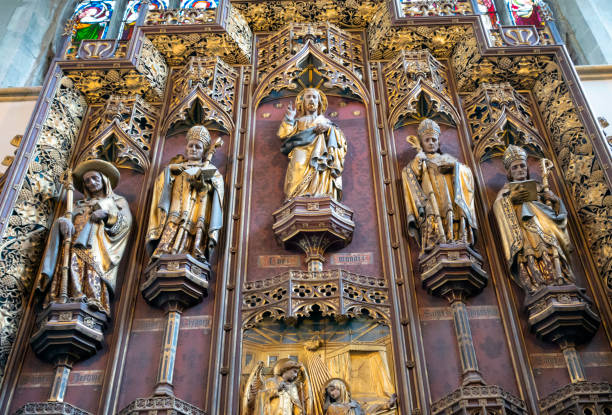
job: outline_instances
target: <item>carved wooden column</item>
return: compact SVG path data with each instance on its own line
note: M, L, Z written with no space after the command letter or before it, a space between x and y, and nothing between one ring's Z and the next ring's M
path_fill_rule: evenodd
M450 303L462 372L462 383L457 390L432 404L432 414L460 414L466 408L473 408L477 411L499 411L503 413L520 415L527 414L524 402L495 385L487 385L480 372L470 327L466 304L467 299L480 293L488 283L488 276L483 268L483 260L474 245L477 229L473 201L465 199L474 196L473 179L470 169L439 148L440 126L429 118L434 117L446 124L457 125L459 117L450 97L447 75L444 66L428 50L418 51L402 50L384 69L389 107L389 125L396 126L421 121L418 128L418 136L409 136L408 141L417 151L417 156L402 170L402 181L410 235L418 239L421 251L418 262L422 285L430 295L446 299ZM445 203L444 195L436 194L437 185L445 188L439 192L455 195ZM454 167L446 174L437 163L451 163ZM453 206L450 214L441 210L448 202ZM437 182L430 175L435 174L446 179ZM453 217L457 211L462 217ZM453 185L439 184L445 181ZM452 191L444 186L453 186Z
M586 290L575 285L575 279L568 258L566 265L562 265L558 250L562 249L557 238L564 238L555 234L545 243L551 245L553 252L546 267L541 261L533 267L546 268L535 271L535 275L520 280L514 275L515 280L525 292L523 304L527 319L527 328L541 340L558 345L563 355L571 383L560 390L540 400L540 409L547 414L570 414L573 409L581 413L591 405L610 403L610 384L596 384L588 382L576 346L590 341L598 329L601 322L592 301L586 294ZM464 105L470 122L473 149L476 160L481 161L502 156L509 182L526 179L516 179L511 170L513 163L524 162L525 176L529 179L528 155L539 160L542 179L532 203L538 202L545 207L534 207L529 209L548 209L557 214L552 201L546 200L547 207L542 202L540 194L549 191L548 176L554 165L550 160L544 158L546 145L534 126L532 111L527 100L508 83L491 84L483 83L466 100ZM524 232L544 232L544 226L548 226L546 232L552 232L550 226L563 226L555 231L560 234L566 233L565 225L533 223L522 218L513 225L513 232L520 236ZM509 202L507 211L494 206L504 206L503 198L511 198L501 189L494 203L493 210L499 227L514 214L512 204L525 202ZM520 256L527 242L521 239L514 256ZM605 405L598 409L591 409L593 414L602 414ZM510 268L509 274L520 272ZM519 268L519 264L513 263L512 267ZM562 205L561 199L557 198L557 203ZM505 232L502 237L510 238ZM502 240L500 244L509 244Z

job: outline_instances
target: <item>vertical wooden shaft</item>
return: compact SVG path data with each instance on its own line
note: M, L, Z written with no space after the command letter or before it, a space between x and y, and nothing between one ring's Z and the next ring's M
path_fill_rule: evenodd
M564 343L560 345L564 356L570 377L571 383L576 383L585 381L586 377L584 371L580 358L573 344L569 343Z
M72 366L68 359L60 359L56 364L56 369L52 387L50 395L48 401L55 402L63 402L65 395Z
M461 362L463 382L464 385L477 384L485 384L479 372L477 360L466 307L464 302L460 300L455 300L451 305L455 330Z
M157 395L173 395L173 375L179 334L181 313L177 307L169 307L167 314L167 318L162 347L160 363L156 388L154 392Z

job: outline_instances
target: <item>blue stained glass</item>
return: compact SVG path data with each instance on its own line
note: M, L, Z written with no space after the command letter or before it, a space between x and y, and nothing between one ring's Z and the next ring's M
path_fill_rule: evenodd
M214 0L207 1L201 0L181 0L180 8L195 8L210 9L217 8L217 2Z
M138 18L140 9L142 4L142 0L129 0L127 8L124 17L124 22L129 24L130 23L134 23ZM149 10L155 10L159 9L166 10L168 7L168 0L151 0L149 4Z
M86 0L78 3L75 9L73 16L77 21L76 28L75 40L80 41L84 39L102 39L105 35L114 10L115 0Z
M137 20L143 4L143 0L129 0L124 16L122 26L120 38L123 40L127 40L131 38ZM164 10L168 9L168 0L151 0L149 4L149 10Z

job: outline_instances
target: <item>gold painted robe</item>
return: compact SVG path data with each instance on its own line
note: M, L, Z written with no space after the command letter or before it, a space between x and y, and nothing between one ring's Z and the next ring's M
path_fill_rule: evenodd
M108 179L103 175L103 183L107 197L93 198L88 196L87 191L84 200L77 201L73 213L73 223L75 230L69 252L68 298L70 302L83 301L93 308L110 316L110 297L115 289L119 264L127 245L132 219L128 204L125 198L113 193ZM59 221L53 224L48 248L43 259L42 276L38 289L46 293L44 306L57 301L60 297L62 260L64 253L63 239L59 229ZM106 221L99 223L91 221L91 214L97 209L104 209L109 213Z
M279 386L283 379L279 375L266 379L262 389L257 394L256 408L255 415L312 415L306 412L307 407L304 396L304 390L300 387L301 383L297 382L289 383L284 390L279 391Z
M538 199L534 201L515 204L510 200L510 186L507 182L498 194L493 206L494 213L500 234L501 241L507 265L515 281L528 293L533 293L543 286L572 284L574 280L568 259L571 248L571 244L567 230L567 212L563 203L559 200L550 207L544 202L542 186L538 184Z
M402 180L407 213L408 233L419 241L423 252L431 249L437 245L458 242L465 242L473 246L477 224L474 206L474 180L471 170L449 154L432 153L427 155L427 162L422 162L415 158L402 170ZM453 235L448 235L449 226L447 219L452 211L453 223Z
M340 201L342 194L342 175L347 148L347 142L341 130L330 123L328 119L322 115L315 116L304 116L292 122L286 119L282 122L277 135L283 140L281 151L289 157L289 163L286 174L284 186L285 198L289 200L298 196L316 196L329 195L335 200ZM316 124L330 124L328 131L321 134L315 134L313 129Z
M209 246L216 246L223 221L222 212L224 189L223 178L215 166L209 163L188 162L179 157L178 163L170 163L158 177L155 182L146 240L148 249L153 259L165 254L190 254L200 260L210 260Z

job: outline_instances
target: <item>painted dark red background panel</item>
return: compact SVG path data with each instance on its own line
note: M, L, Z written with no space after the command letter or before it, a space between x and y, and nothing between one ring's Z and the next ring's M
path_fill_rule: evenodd
M294 98L285 98L261 104L255 112L256 116L251 198L249 206L250 212L248 235L248 258L246 280L251 281L269 278L291 268L258 268L258 257L265 255L299 255L304 269L304 254L297 251L287 251L277 244L272 230L273 220L272 213L281 207L284 199L283 187L288 158L280 152L281 141L276 134L289 102L293 102ZM329 106L325 115L344 132L348 143L348 151L345 161L343 176L343 194L342 203L354 210L355 231L351 244L341 250L328 253L328 259L330 254L339 253L373 253L371 264L341 266L349 271L382 278L382 270L378 228L374 186L365 106L361 103L334 96L328 96ZM323 268L333 268L328 262Z
M181 316L181 327L177 349L174 376L175 393L177 397L199 407L204 407L205 383L210 361L211 326L213 321L212 314L214 309L216 272L218 268L216 259L221 255L218 247L211 261L213 272L209 286L209 295L199 304L185 310ZM118 408L122 409L135 399L150 396L156 385L164 329L167 317L162 310L148 305L138 290L135 310L132 323L126 361L120 391ZM224 219L227 223L227 196L229 185L225 176L229 138L211 130L212 141L221 136L224 141L223 146L218 149L211 161L225 178ZM176 155L184 153L185 142L185 134L178 134L165 140L161 162L156 172L156 176ZM185 328L190 320L206 318L211 324L206 328ZM134 276L140 280L139 287L143 280L142 273L149 260L148 256L141 259L140 275ZM143 322L155 325L156 330L141 330ZM148 220L149 212L147 207L145 224ZM222 232L220 239L225 238ZM148 189L149 194L153 189Z

